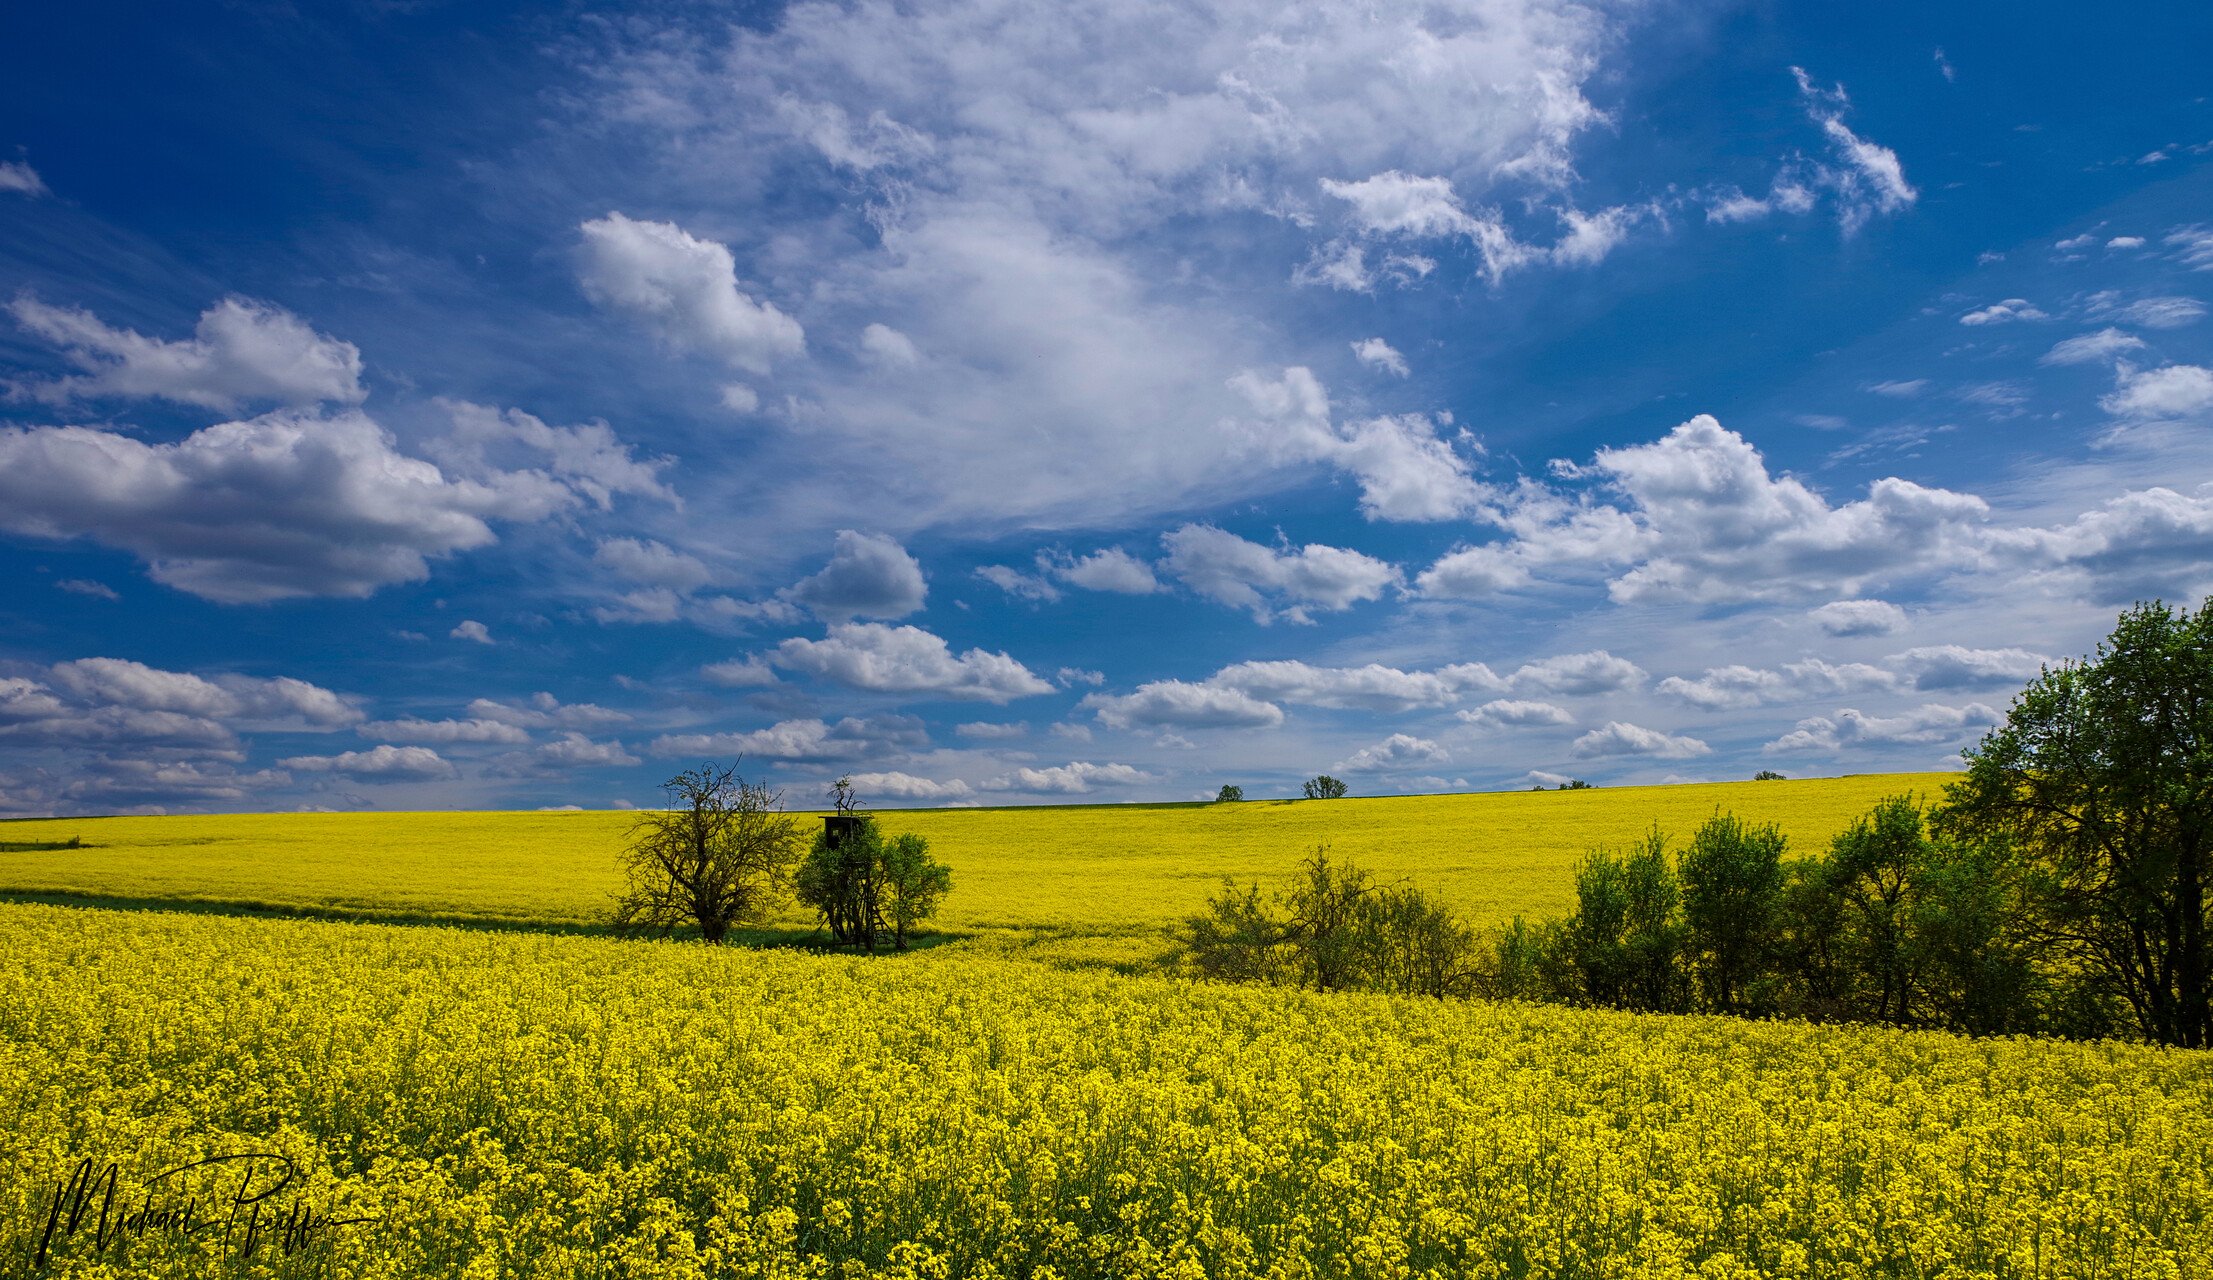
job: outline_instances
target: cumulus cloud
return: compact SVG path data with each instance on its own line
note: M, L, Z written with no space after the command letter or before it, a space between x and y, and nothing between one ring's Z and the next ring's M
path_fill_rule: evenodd
M2101 408L2116 417L2135 420L2168 421L2190 420L2213 410L2213 370L2193 365L2179 364L2146 370L2137 370L2124 363L2119 367L2116 390L2100 399Z
M408 717L399 719L367 722L356 727L361 736L397 743L412 743L442 745L469 743L502 744L514 745L528 743L530 734L520 727L495 720L478 718L435 720Z
M2021 648L1981 649L1948 644L1913 648L1885 659L1886 665L1917 689L1940 690L2001 685L2020 685L2036 677L2054 659Z
M1506 726L1527 727L1569 725L1575 721L1569 710L1552 703L1539 700L1501 699L1487 702L1474 709L1456 712L1456 717L1467 723L1488 727Z
M778 678L770 665L757 654L707 665L700 670L711 683L732 688L757 688L778 684Z
M955 733L963 738L995 741L1021 738L1028 734L1030 728L1026 723L970 722L955 725Z
M1456 664L1433 671L1408 671L1373 663L1358 667L1321 667L1295 661L1250 661L1227 666L1208 679L1208 684L1245 693L1258 700L1330 707L1396 711L1447 705L1470 692L1502 692L1509 686L1482 663Z
M1409 376L1410 370L1404 356L1381 337L1373 337L1350 343L1351 350L1362 365L1394 374L1402 378Z
M1088 694L1078 703L1079 708L1093 711L1101 722L1113 728L1205 728L1244 729L1273 727L1282 723L1284 716L1281 708L1233 688L1212 684L1167 680L1144 684L1128 695Z
M967 782L957 779L940 781L895 770L891 771L869 772L846 775L858 794L904 800L955 800L966 799L974 794L974 790Z
M477 480L500 489L549 491L555 508L572 505L571 495L585 499L601 510L609 510L617 493L653 499L681 508L680 498L659 479L659 472L674 462L668 457L638 459L604 421L558 428L516 408L505 410L465 401L441 400L453 423L449 435L429 441L428 450L458 476Z
M63 662L52 667L53 679L85 700L105 705L261 724L287 723L297 728L327 730L359 723L365 718L353 701L320 686L288 677L258 678L226 673L211 678L154 668L132 660L97 657Z
M632 718L628 714L589 703L564 704L548 692L540 691L521 706L485 698L474 699L465 710L471 719L485 719L524 728L586 729L627 722Z
M1011 791L1045 794L1086 794L1098 787L1133 786L1156 780L1154 776L1127 764L1079 761L1047 768L1022 767L980 783L981 789L989 791Z
M1818 716L1799 721L1793 730L1762 748L1770 753L1806 750L1833 751L1856 747L1875 747L1900 744L1943 744L2003 722L2001 714L1986 704L1972 703L1957 707L1931 703L1893 717L1872 716L1853 708L1841 709L1834 717Z
M1081 558L1054 557L1047 563L1049 572L1060 580L1087 590L1124 594L1150 594L1162 589L1151 566L1118 547L1101 549Z
M1668 677L1655 688L1659 693L1704 709L1743 708L1768 703L1865 690L1896 690L1911 681L1890 668L1863 663L1834 664L1811 658L1774 670L1758 669L1738 664L1706 669L1699 678Z
M1202 597L1249 611L1263 623L1278 617L1297 622L1308 621L1310 608L1338 612L1364 601L1375 600L1401 579L1396 567L1355 551L1318 544L1278 549L1254 543L1210 525L1186 525L1163 536L1167 554L1162 567Z
M841 621L855 617L898 618L922 609L928 588L919 562L894 538L841 529L836 536L832 557L823 570L790 588L787 596L827 621Z
M309 596L365 597L386 585L427 579L430 561L493 543L491 520L533 521L577 507L594 483L561 467L518 471L492 469L451 478L430 463L398 452L391 434L364 414L350 411L332 415L286 412L204 428L175 443L150 445L116 432L76 426L0 429L0 529L36 537L89 539L139 555L156 581L220 603L256 603Z
M250 402L309 406L326 400L351 405L365 399L360 352L354 345L315 332L307 323L279 306L242 298L224 298L201 315L193 338L169 341L106 325L86 309L52 306L26 294L7 305L19 326L61 350L84 373L24 388L34 398L55 402L94 397L159 398L220 411L233 411Z
M453 627L449 634L450 638L461 639L488 646L496 643L484 623L474 620L464 620Z
M1449 519L1474 508L1485 492L1472 478L1468 463L1437 431L1450 417L1419 414L1386 415L1341 424L1334 421L1327 391L1309 368L1293 365L1273 379L1247 369L1228 383L1249 406L1255 418L1244 425L1259 450L1285 460L1325 461L1356 477L1361 487L1360 509L1370 520L1431 521Z
M927 734L921 722L909 716L866 718L845 717L833 724L819 719L791 719L752 731L665 735L654 740L647 749L656 757L756 758L800 762L816 762L861 759L876 760L910 751L927 744Z
M1051 692L1053 687L1006 653L973 648L955 657L945 639L917 627L852 623L832 625L822 641L796 637L782 642L768 657L773 664L865 691L1003 704L1014 699Z
M1394 733L1384 740L1359 749L1347 758L1331 766L1333 771L1358 773L1401 770L1421 765L1450 763L1450 753L1437 742L1402 733Z
M1808 611L1807 616L1827 634L1840 637L1891 634L1904 629L1908 620L1905 611L1897 606L1881 600L1861 599L1835 601Z
M1634 663L1603 650L1556 656L1525 664L1517 669L1509 679L1510 686L1517 692L1536 692L1572 696L1591 696L1630 691L1641 685L1646 673Z
M535 761L543 766L559 769L626 766L640 763L639 757L630 754L619 741L593 741L581 733L569 731L558 740L541 745L533 754Z
M1610 721L1604 726L1581 735L1570 745L1570 754L1576 758L1599 758L1625 756L1648 756L1665 759L1687 758L1711 753L1711 747L1695 737L1676 735L1621 721Z
M912 340L899 331L880 323L871 323L864 328L860 342L863 353L872 361L882 366L893 368L910 368L920 363L920 355Z
M1959 318L1959 324L1972 327L2020 321L2035 321L2049 319L2047 314L2025 299L2010 298L1963 313Z
M1953 569L1978 561L1986 541L1980 534L1989 506L1980 498L1890 477L1873 482L1865 498L1835 507L1798 478L1772 476L1757 449L1707 415L1698 415L1653 444L1600 450L1591 465L1567 470L1623 497L1623 506L1568 496L1527 480L1492 518L1511 535L1503 541L1448 553L1416 579L1421 595L1470 600L1529 583L1541 573L1610 572L1609 593L1619 602L1675 599L1714 602L1852 595L1870 583Z
M754 373L767 374L773 361L800 355L806 347L801 325L770 303L757 301L738 287L734 260L727 246L691 235L672 223L634 220L618 212L581 224L584 243L581 282L586 293L597 304L644 318L672 345L702 352Z
M432 748L423 746L396 747L388 744L377 746L367 751L351 751L325 756L295 756L279 760L280 767L298 772L334 774L365 782L418 781L456 777L456 769Z
M1003 565L982 566L974 571L976 577L1017 598L1041 602L1052 602L1060 599L1062 594L1058 587L1041 574L1031 574Z
M712 571L696 557L676 551L657 541L631 538L616 538L602 541L593 555L596 563L631 582L668 589L679 594L688 594L707 584L712 579Z

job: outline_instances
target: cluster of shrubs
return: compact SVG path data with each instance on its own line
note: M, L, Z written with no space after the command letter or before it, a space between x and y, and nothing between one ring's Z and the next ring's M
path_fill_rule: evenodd
M1199 974L1220 979L1346 990L1540 1001L1629 1010L1884 1023L1986 1034L2024 1031L2091 1037L2125 1030L2123 1014L2041 946L2021 866L1998 846L1937 836L1914 798L1886 798L1815 856L1791 858L1780 830L1718 813L1676 851L1657 829L1625 851L1592 851L1576 869L1576 910L1567 917L1476 928L1418 886L1385 883L1319 849L1302 862L1291 887L1272 895L1230 884L1184 930L1185 955Z

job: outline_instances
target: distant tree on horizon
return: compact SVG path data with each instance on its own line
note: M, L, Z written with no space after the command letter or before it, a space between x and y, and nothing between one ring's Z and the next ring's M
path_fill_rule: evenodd
M1302 783L1303 795L1305 799L1326 799L1343 798L1349 793L1348 784L1324 773Z
M1239 802L1244 800L1244 795L1241 786L1233 784L1225 784L1220 789L1216 797L1216 803L1233 802Z

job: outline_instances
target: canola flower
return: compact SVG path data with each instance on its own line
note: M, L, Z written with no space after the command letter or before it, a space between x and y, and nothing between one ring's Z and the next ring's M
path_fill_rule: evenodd
M66 1276L281 1275L307 1265L344 1277L1863 1277L2185 1277L2206 1275L2213 1237L2213 1056L2133 1045L1961 1039L1937 1034L1249 988L1055 970L951 950L877 960L571 937L5 905L0 930L0 1268L21 1275L55 1179L80 1159L117 1160L126 1183L156 1167L247 1148L283 1153L327 1212L376 1220L331 1232L307 1258L226 1259L218 1241L147 1234L96 1256L80 1234L57 1249L45 1273Z
M1914 790L1933 797L1950 775L1926 774L1588 790L1170 806L1128 805L884 812L886 831L922 834L958 884L934 924L946 930L1035 929L1098 935L1156 932L1201 909L1222 878L1274 881L1320 842L1386 880L1408 876L1478 923L1562 915L1574 907L1574 866L1594 844L1625 845L1657 823L1680 840L1721 808L1753 823L1778 822L1799 850L1821 848L1882 797ZM63 892L171 901L202 900L368 916L581 924L602 918L621 884L618 857L634 813L203 814L9 823L10 841L62 843L77 836L87 847L0 853L0 891ZM796 909L785 923L807 923Z

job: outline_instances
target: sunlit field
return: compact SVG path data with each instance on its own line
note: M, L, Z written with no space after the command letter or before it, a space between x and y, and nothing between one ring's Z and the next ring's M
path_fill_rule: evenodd
M1517 1277L2190 1277L2213 1252L2213 1057L2137 1046L1959 1039L1935 1034L1226 986L1057 971L946 950L876 960L600 938L0 905L0 1229L12 1267L30 1258L56 1182L81 1159L116 1162L125 1199L158 1171L205 1156L262 1150L291 1159L298 1177L278 1203L361 1222L316 1232L312 1251L283 1259L265 1241L259 1273L356 1276ZM96 1254L89 1227L53 1241L47 1274L194 1277L218 1274L239 1241L152 1230Z
M951 932L1003 928L1106 934L1156 931L1197 911L1224 875L1272 881L1319 842L1386 878L1409 877L1480 922L1565 912L1572 904L1572 865L1594 844L1624 844L1656 824L1680 840L1719 809L1783 827L1795 849L1819 848L1882 796L1911 791L1935 798L1949 774L1908 774L1793 781L1293 802L1260 800L1233 804L886 811L887 830L920 832L954 873L956 887L936 925ZM616 856L634 816L620 812L232 815L0 823L0 839L14 844L82 840L86 848L0 852L0 890L253 905L391 917L580 924L601 919L619 883Z

